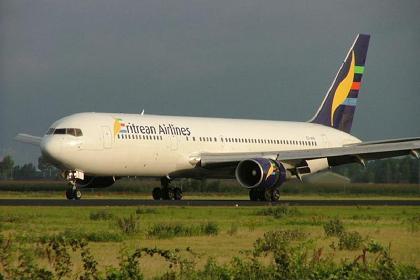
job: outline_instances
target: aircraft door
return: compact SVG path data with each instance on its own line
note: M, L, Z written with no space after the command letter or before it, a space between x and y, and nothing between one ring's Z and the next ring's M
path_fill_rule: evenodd
M324 134L321 135L322 139L322 143L326 148L330 146L329 143L327 136Z
M106 126L102 126L103 145L103 148L107 149L112 148L112 136L110 128Z
M220 140L220 146L222 152L224 150L225 142L225 137L224 139L223 135L218 136L220 137L219 142Z
M178 137L175 135L171 135L169 136L170 138L170 150L172 151L176 151L178 148Z

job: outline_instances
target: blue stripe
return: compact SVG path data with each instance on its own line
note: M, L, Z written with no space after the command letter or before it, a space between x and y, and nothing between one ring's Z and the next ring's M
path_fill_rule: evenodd
M343 105L352 106L356 106L357 102L357 98L348 98L341 104Z

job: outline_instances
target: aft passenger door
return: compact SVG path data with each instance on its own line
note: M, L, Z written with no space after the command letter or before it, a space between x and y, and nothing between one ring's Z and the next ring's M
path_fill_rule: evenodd
M178 148L178 140L179 142L178 136L174 135L170 135L169 138L170 136L170 150L172 151L176 151Z
M107 149L112 148L112 136L110 128L106 126L102 126L103 145L103 148Z

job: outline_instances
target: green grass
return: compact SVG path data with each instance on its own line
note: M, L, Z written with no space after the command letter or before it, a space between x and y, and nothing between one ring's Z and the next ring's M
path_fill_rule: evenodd
M270 208L264 207L96 207L0 207L0 230L4 236L15 238L20 246L30 245L40 239L55 235L82 238L89 240L92 254L96 257L101 268L120 263L117 257L121 248L156 247L162 249L190 248L197 256L197 266L204 266L208 257L213 257L218 264L228 264L233 258L252 248L255 241L269 231L304 232L304 240L312 240L327 255L331 255L337 263L344 258L353 259L361 252L353 250L359 240L357 236L351 236L346 240L342 240L342 250L338 250L340 241L338 236L326 236L324 226L327 222L336 218L342 222L346 232L358 232L364 241L375 240L386 245L391 245L391 254L396 261L420 267L420 207L358 207L296 206L284 211L284 206ZM172 234L168 238L149 233L157 228L169 225L178 225L184 230L190 228L196 229L209 224L217 227L217 234ZM141 261L142 270L147 277L158 275L168 267L151 257ZM132 216L138 223L136 230L129 234L122 234L117 221ZM92 215L107 218L91 219ZM157 233L164 233L165 229L160 229ZM210 227L207 232L215 230ZM80 262L76 261L76 269Z
M219 231L218 225L213 222L208 222L204 224L189 225L185 225L180 223L158 223L151 226L149 230L147 230L147 236L154 238L169 238L191 236L199 236L206 235L210 236L213 235L217 235Z

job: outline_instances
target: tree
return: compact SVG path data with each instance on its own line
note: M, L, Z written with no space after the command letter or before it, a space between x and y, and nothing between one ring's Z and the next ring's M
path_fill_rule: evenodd
M10 155L6 155L0 163L0 177L3 179L13 179L13 172L14 162Z
M35 166L31 163L27 163L22 166L15 166L14 169L14 177L17 179L32 179L39 178L39 174L36 170Z
M57 169L52 165L45 160L41 155L38 159L38 168L42 173L42 177L47 178L45 177L51 178L53 178L57 177L58 169Z

